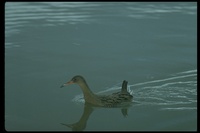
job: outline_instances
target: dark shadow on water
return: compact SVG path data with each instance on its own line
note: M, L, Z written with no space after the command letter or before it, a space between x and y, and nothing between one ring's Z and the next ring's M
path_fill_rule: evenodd
M72 124L67 124L61 123L62 125L67 126L67 127L72 129L72 131L82 131L86 128L87 124L87 122L90 116L95 109L96 106L90 105L92 104L85 103L84 106L84 110L82 115L79 121ZM130 107L131 103L131 101L128 105L130 106L125 106L118 109L121 109L121 112L124 117L127 117L128 115L128 108Z

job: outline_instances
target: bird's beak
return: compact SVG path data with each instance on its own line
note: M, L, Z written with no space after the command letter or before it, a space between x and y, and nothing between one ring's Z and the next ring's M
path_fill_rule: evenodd
M70 84L74 84L74 82L72 81L70 81L60 86L61 89L63 87Z

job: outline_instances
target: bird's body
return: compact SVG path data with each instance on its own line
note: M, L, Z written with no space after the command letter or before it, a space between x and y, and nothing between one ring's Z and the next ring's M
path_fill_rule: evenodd
M66 85L75 83L79 85L83 92L85 101L86 102L93 105L107 107L114 107L119 105L123 103L132 101L133 96L127 91L127 84L128 82L124 80L123 82L121 91L119 92L114 93L110 95L103 96L94 94L90 89L85 80L82 76L79 75L72 77L71 81L67 82L67 83L62 85L61 87L65 86Z

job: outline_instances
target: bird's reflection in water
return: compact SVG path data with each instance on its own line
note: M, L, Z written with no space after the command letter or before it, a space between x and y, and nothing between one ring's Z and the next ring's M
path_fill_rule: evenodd
M72 131L82 131L86 128L87 124L87 122L90 116L94 110L95 107L97 107L88 103L85 103L84 106L84 110L82 115L79 121L75 123L71 124L67 124L61 123L63 125L68 127L72 129ZM124 105L121 109L121 112L124 117L127 117L128 115L128 108L130 107L131 103L130 101L125 107Z

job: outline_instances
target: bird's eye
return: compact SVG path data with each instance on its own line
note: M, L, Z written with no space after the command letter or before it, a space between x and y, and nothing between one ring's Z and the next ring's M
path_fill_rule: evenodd
M72 80L75 82L78 80L75 78Z

